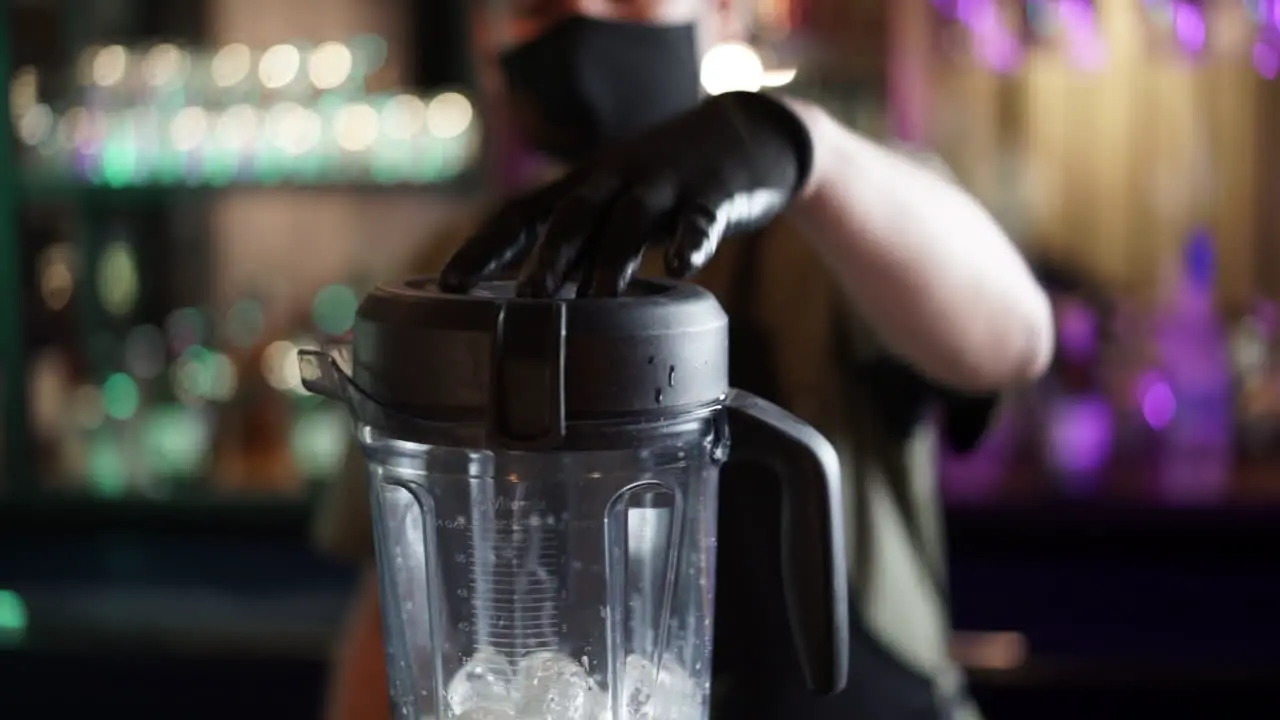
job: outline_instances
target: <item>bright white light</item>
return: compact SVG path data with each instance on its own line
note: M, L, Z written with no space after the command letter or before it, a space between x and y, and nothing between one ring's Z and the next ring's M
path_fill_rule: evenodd
M437 96L427 105L425 120L428 131L437 138L446 139L457 137L466 131L472 122L474 111L470 101L459 93L447 92Z
M761 57L751 46L734 41L714 45L702 58L700 73L701 84L708 94L716 95L734 91L758 91L764 86L765 72Z
M762 87L776 88L785 86L793 82L797 75L797 69L793 68L766 70L763 75L762 80Z
M406 94L402 94L392 98L384 105L381 115L382 131L387 137L398 140L408 140L422 132L427 122L427 105L418 97Z
M334 119L334 126L337 144L344 149L353 152L358 152L369 149L376 141L379 130L379 114L367 104L359 103L345 106L338 111Z
M183 108L176 113L170 123L170 137L175 149L184 152L193 150L203 142L208 132L208 119L207 112L201 107L188 106Z
M286 44L280 44L272 47L264 52L259 62L259 79L264 86L270 89L278 89L287 85L295 79L301 66L301 55L298 49L292 45Z
M50 107L44 104L38 104L27 111L20 119L15 129L20 140L27 145L34 146L39 144L45 140L53 129L54 121L54 115Z
M302 378L298 360L298 350L303 349L319 349L315 343L308 340L299 340L297 343L279 339L266 347L261 358L261 371L268 384L280 391L290 391L300 394L310 394L302 385Z
M308 74L313 85L322 90L329 90L337 87L347 80L352 70L354 61L351 51L347 46L339 42L330 41L321 44L312 51L308 60Z
M128 52L122 45L111 45L98 51L92 63L92 78L95 83L104 87L119 84L123 79L127 70L128 60Z
M177 82L183 79L188 68L188 59L186 53L173 44L163 43L152 47L143 59L142 70L144 78L148 84L158 87Z
M214 83L221 87L230 87L244 80L248 75L252 66L252 53L246 44L234 43L223 47L214 56L210 65L210 73Z
M269 111L266 122L274 144L287 153L297 155L307 152L319 143L323 130L323 124L318 114L295 103L288 102L277 105Z
M216 123L215 134L219 143L227 148L236 149L245 149L253 143L257 135L259 123L259 111L254 107L244 104L239 104L231 107L221 114Z
M10 84L10 110L14 118L20 118L38 104L39 92L39 77L35 67L26 66L15 72Z

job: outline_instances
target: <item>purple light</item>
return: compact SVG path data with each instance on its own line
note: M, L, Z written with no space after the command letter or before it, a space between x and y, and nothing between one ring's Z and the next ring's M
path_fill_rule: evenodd
M1203 51L1206 39L1206 26L1203 14L1200 8L1188 2L1178 2L1174 8L1174 29L1179 42L1186 51L1192 54L1198 54Z
M1274 80L1280 72L1280 54L1275 47L1264 41L1255 42L1253 50L1253 64L1258 73L1267 80Z
M1177 407L1176 399L1168 383L1161 381L1151 381L1143 391L1141 403L1143 417L1152 428L1159 430L1167 427L1176 415Z
M979 35L977 39L979 43L979 56L993 70L1002 74L1008 74L1017 70L1022 61L1022 50L1018 42L1013 38L1001 35L985 37Z
M1059 342L1065 356L1072 361L1083 362L1095 356L1098 346L1098 320L1092 309L1082 301L1074 298L1062 301L1059 305L1057 317Z
M1070 58L1075 65L1083 69L1090 70L1100 69L1106 60L1106 46L1099 32L1095 10L1091 0L1058 0L1057 11L1068 36Z
M934 4L938 11L949 18L955 18L959 16L961 11L961 5L966 0L934 0Z
M1047 453L1049 461L1070 490L1077 492L1091 492L1100 478L1099 472L1107 463L1113 450L1114 430L1112 409L1105 399L1095 395L1061 397L1052 403L1049 410Z
M998 3L994 0L944 0L938 5L946 14L952 7L955 16L972 32L978 58L996 72L1007 74L1016 70L1021 64L1023 57L1023 49L1019 40L1004 24Z

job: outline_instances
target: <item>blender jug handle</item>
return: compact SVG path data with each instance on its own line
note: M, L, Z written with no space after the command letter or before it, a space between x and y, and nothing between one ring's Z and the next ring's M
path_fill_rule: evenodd
M729 425L730 457L769 466L782 484L782 530L784 587L789 619L802 671L812 692L830 695L844 689L848 674L849 635L848 577L844 525L843 484L836 450L817 430L777 405L740 390L730 389L724 402Z
M349 404L348 386L352 381L332 352L343 352L346 347L337 347L331 351L311 349L299 349L298 354L299 369L303 386L310 392L345 404Z

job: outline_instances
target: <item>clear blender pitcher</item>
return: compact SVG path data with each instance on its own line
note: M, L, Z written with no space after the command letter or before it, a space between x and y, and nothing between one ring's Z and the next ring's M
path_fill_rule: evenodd
M510 283L488 283L465 295L442 293L430 279L413 279L377 287L360 305L351 357L311 350L299 354L306 388L348 404L368 464L392 705L399 720L706 720L710 693L719 470L728 459L772 466L787 492L781 512L790 617L802 668L816 693L842 689L847 667L848 607L840 474L834 449L817 431L774 405L727 386L727 318L713 295L693 284L640 280L620 299L516 300Z

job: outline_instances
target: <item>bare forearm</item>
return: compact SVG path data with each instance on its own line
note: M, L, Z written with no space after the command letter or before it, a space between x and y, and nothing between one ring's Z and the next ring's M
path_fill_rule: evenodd
M814 141L815 159L811 180L792 207L792 216L831 266L853 303L890 350L934 380L960 390L996 390L1031 381L1044 371L1052 354L1053 324L1050 304L1022 257L991 216L969 194L945 178L845 128L818 108L796 101L788 101L808 126Z

